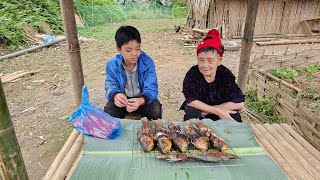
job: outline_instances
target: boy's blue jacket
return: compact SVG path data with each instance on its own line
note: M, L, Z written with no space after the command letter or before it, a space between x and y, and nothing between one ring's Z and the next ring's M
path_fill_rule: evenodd
M158 95L158 85L155 67L153 60L145 53L142 50L138 62L138 76L139 86L141 93L140 97L145 97L146 103L150 103L153 99L157 99ZM105 82L106 98L109 100L113 101L113 98L116 93L124 93L126 82L126 77L124 68L122 65L123 57L121 54L117 54L114 58L108 61L106 65L106 78Z

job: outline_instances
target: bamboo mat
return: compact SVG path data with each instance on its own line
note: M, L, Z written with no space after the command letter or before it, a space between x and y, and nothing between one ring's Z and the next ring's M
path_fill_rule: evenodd
M117 139L108 141L85 136L83 154L81 159L70 179L113 179L111 180L123 179L138 180L151 179L155 180L160 179L236 179L288 179L281 169L264 151L257 143L251 129L250 125L245 123L237 123L226 120L213 121L205 119L201 121L216 131L216 133L226 140L232 148L231 151L239 156L239 159L236 159L218 163L210 163L190 161L179 163L172 163L157 159L153 156L159 152L153 151L150 153L141 153L139 144L136 139L136 133L142 122L140 121L121 120L122 130L121 134Z
M263 146L284 171L290 179L319 179L320 175L320 152L311 145L288 125L283 123L282 125L276 124L255 124L257 125L251 124L254 133Z

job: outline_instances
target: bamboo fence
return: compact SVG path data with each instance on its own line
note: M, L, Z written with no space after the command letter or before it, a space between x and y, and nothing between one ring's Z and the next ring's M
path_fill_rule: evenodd
M256 21L254 33L257 34L299 34L303 33L300 23L301 21L312 18L320 17L320 0L276 0L260 0ZM218 27L223 29L226 38L230 38L241 35L243 31L246 13L247 0L229 0L225 1L221 0L211 0L209 9L206 18L207 24L207 28L214 28ZM320 29L320 24L319 21L310 23L309 24L311 29Z
M257 95L259 100L260 100L269 94L276 94L276 99L275 108L278 112L284 119L286 123L293 125L297 128L297 131L315 147L320 151L320 117L306 108L300 105L300 101L302 93L302 90L289 83L274 76L268 72L268 70L283 67L304 67L310 64L320 63L320 50L314 49L306 52L297 53L293 53L278 57L274 56L267 57L263 56L259 59L253 62L253 66L260 67L253 70L249 75L248 80L248 84L249 88L257 90Z

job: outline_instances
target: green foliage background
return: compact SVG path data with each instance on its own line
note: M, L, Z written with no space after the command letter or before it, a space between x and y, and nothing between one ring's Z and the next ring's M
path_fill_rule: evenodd
M51 31L54 35L58 35L63 34L63 23L62 21L59 0L0 0L0 46L3 45L12 50L17 50L25 48L29 44L28 39L23 29L24 25L26 25L36 32L44 33L46 32L41 32L41 24L46 23L50 25ZM119 5L116 0L73 0L75 5L76 10L84 22L86 28L98 30L99 26L109 23L114 23L126 21L128 19L168 19L179 18L184 20L186 15L187 10L186 5L188 0L177 0L173 1L172 7L165 7L160 4L159 0L154 0L149 3L138 4L134 3L123 5ZM79 31L83 31L82 27Z
M40 25L43 21L49 24L53 33L56 34L61 34L63 26L60 11L59 0L2 0L0 2L0 44L4 44L10 49L21 49L28 44L28 40L23 30L23 23L26 23L30 27L36 31L40 31Z

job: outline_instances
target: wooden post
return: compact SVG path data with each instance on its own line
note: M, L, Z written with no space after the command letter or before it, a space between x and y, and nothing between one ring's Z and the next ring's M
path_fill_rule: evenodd
M81 103L82 88L84 84L83 72L82 67L80 52L80 48L77 31L75 17L74 7L73 0L60 0L61 11L63 19L64 29L66 37L68 56L70 64L71 72L74 94L76 100L76 104L78 107ZM45 180L52 179L55 173L59 173L59 178L63 179L68 173L71 168L73 161L63 161L65 156L67 156L76 142L75 140L79 138L83 138L83 134L79 135L79 133L74 129L72 133L55 159L48 170L44 178ZM63 172L57 172L57 169L63 169ZM82 146L83 141L79 141L81 145L77 146L78 147Z
M2 85L1 78L0 81L0 179L10 179L8 180L15 179L28 179L28 175L23 160L19 145L16 137L14 127L10 115L7 105Z
M241 51L240 62L238 72L238 76L237 83L242 91L244 91L246 86L247 80L248 71L250 59L251 50L252 46L254 30L255 26L256 19L256 15L258 10L259 0L248 0L246 18L244 32L242 41L241 46Z
M68 56L70 64L72 80L75 98L76 98L76 102L77 106L81 104L81 99L82 87L84 84L83 72L82 67L80 52L80 46L79 44L77 31L75 18L74 15L75 14L73 0L60 0L60 3L63 20L64 28L65 33L66 37Z

